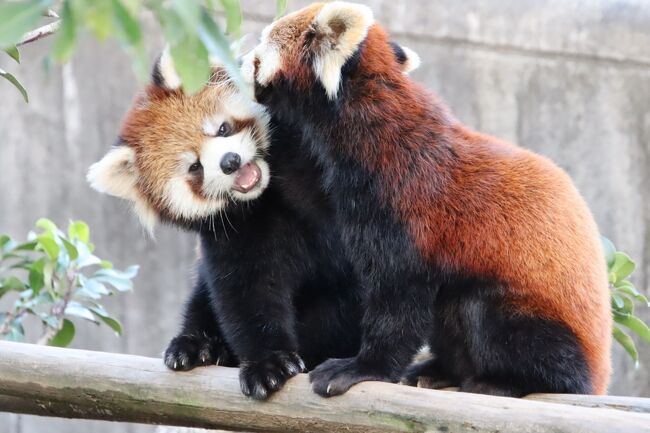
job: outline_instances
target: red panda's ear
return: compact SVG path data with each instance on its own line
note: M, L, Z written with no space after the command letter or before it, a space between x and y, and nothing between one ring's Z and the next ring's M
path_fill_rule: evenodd
M403 72L407 74L416 69L420 66L421 62L419 55L412 50L397 43L391 40L390 45L393 50L395 57Z
M318 41L318 45L314 47L315 53L313 66L315 75L320 80L330 99L334 99L337 95L341 77L341 70L346 62L357 50L366 37L369 29L374 21L372 11L367 6L353 3L340 2L336 1L324 5L312 23L313 30L316 34L315 41Z
M135 211L143 225L152 237L154 228L158 220L158 215L137 190L138 173L135 164L135 152L131 147L125 144L119 144L112 149L99 161L90 166L87 175L87 179L91 186L97 191L125 199L133 202Z
M92 188L100 192L133 201L136 201L138 197L136 186L137 178L137 172L135 166L135 153L133 149L126 145L118 145L112 149L99 161L93 164L89 169L87 175L87 179Z
M168 45L160 55L155 63L152 73L152 82L157 86L170 90L175 90L180 88L182 84L180 77L176 71L169 47Z

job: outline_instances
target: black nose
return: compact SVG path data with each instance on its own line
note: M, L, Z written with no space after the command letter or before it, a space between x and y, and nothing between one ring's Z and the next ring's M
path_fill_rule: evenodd
M239 155L232 152L227 152L223 157L220 163L220 166L223 172L228 175L236 171L240 168L241 163L241 159Z

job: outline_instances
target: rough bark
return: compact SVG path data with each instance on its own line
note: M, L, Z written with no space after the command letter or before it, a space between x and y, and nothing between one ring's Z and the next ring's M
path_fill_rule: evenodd
M383 383L366 383L356 386L344 396L328 399L320 398L312 392L306 375L301 375L289 381L283 390L266 402L255 402L240 393L237 370L219 367L201 368L185 373L167 371L159 359L126 355L0 342L0 410L49 416L199 427L258 432L370 433L447 431L452 432L553 432L590 433L618 431L650 432L650 418L647 401L636 398L621 398L613 410L604 397L564 396L558 397L564 404L422 389ZM632 408L630 413L619 409L628 406ZM548 400L551 396L539 396Z

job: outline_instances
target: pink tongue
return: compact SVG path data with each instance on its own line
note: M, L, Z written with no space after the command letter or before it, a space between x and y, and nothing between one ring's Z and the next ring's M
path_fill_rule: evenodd
M261 170L255 162L249 162L241 167L237 172L233 188L240 192L247 192L257 185L261 177Z

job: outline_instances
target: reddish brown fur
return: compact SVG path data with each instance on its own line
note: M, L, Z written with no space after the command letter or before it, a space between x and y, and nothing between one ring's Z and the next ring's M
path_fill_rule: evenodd
M360 69L385 75L390 82L399 83L400 91L390 93L395 109L390 113L401 113L399 118L391 118L394 129L387 125L385 140L355 143L357 153L362 146L368 168L382 173L388 189L387 198L408 224L417 246L426 257L448 269L461 269L507 282L512 303L520 311L563 322L574 332L583 346L593 377L594 393L606 393L610 372L611 316L606 272L597 229L590 211L566 174L547 159L509 143L471 131L449 116L438 102L432 104L424 99L430 96L402 74L395 64L378 61L390 55L386 32L376 25L371 28ZM456 156L447 166L454 168L448 174L437 173L429 160L408 156L423 146L451 146ZM422 138L411 142L413 147L405 152L395 145L394 134L400 134L399 129L418 131ZM409 170L422 172L415 183L403 186L399 174ZM435 134L444 140L431 141L426 134ZM363 110L373 111L374 106L369 103ZM382 94L381 86L370 91ZM439 121L431 124L431 116Z
M573 331L581 344L592 375L593 391L598 394L606 393L610 372L611 318L606 272L597 228L586 204L566 174L549 160L512 144L470 130L454 119L437 99L405 76L395 62L385 62L392 56L386 32L376 24L371 27L364 46L359 69L373 78L364 80L358 92L364 96L347 100L339 127L346 135L344 152L363 162L369 171L380 173L386 187L385 198L407 224L414 241L425 258L448 271L463 271L506 282L514 311L560 321ZM315 79L312 69L303 62L305 41L310 36L308 29L301 39L283 46L282 75L291 78L298 87L308 89ZM359 134L355 138L356 125L368 119L388 119L381 123L380 139ZM305 10L298 22L310 21L321 7ZM386 81L397 87L397 91L386 91ZM420 173L416 176L403 177L403 173ZM435 151L442 147L450 148L451 152Z

